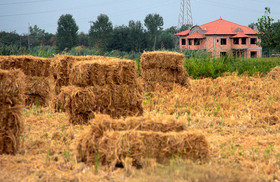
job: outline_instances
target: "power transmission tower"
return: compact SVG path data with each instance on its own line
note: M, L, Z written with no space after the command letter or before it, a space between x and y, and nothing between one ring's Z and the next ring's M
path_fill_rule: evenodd
M190 0L181 0L180 7L180 11L178 21L178 29L179 29L184 25L191 25L191 26L193 25L193 21L192 16Z

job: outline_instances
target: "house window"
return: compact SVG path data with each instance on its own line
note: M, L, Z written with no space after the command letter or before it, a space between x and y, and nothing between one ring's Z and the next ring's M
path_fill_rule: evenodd
M192 45L192 39L187 40L189 41L189 45Z
M194 45L200 45L200 40L198 39L194 39Z
M242 38L242 45L246 45L246 38Z
M257 52L256 51L252 51L250 52L251 56L249 57L253 58L256 58L257 56Z
M186 45L186 39L181 39L181 45Z
M233 44L239 44L239 38L234 38L233 40Z
M221 38L221 45L226 45L227 43L226 38Z
M256 44L256 38L251 38L250 44L251 43L252 44Z
M220 57L225 57L227 54L227 52L220 52Z

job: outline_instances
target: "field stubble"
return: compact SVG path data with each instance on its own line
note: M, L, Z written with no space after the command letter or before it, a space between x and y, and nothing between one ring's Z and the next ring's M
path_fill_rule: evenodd
M0 181L52 181L56 180L65 181L94 181L204 181L280 181L280 122L279 118L280 106L280 83L276 76L259 77L256 73L255 77L241 76L235 74L214 79L190 80L190 88L175 87L172 92L157 90L153 93L145 93L145 98L143 102L144 110L144 115L150 115L155 118L164 115L171 115L176 119L185 120L188 132L203 133L208 141L210 149L210 161L199 161L193 162L189 160L177 159L171 160L165 164L157 164L153 159L147 159L146 164L140 170L127 166L123 168L118 168L112 172L101 166L98 162L93 165L87 165L77 160L77 152L76 148L79 136L83 133L90 130L90 126L76 125L69 124L67 116L63 113L54 113L46 108L35 107L25 110L25 128L22 138L22 145L18 154L14 156L6 155L0 155Z

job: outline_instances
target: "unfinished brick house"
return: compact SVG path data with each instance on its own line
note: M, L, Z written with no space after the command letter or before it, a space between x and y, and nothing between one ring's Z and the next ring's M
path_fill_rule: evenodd
M233 55L233 56L249 58L256 57L261 57L262 52L262 48L256 44L261 40L257 36L258 32L246 26L240 25L220 18L220 19L201 25L197 25L188 30L177 33L176 35L180 37L180 49L197 50L206 50L211 57L218 57L226 55Z

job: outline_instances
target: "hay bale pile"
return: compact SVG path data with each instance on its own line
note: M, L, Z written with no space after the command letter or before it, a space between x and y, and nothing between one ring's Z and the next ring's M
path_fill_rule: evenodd
M15 69L20 69L26 76L26 88L25 93L26 97L25 104L26 106L30 106L34 104L38 104L43 106L47 106L52 97L52 85L53 81L51 75L51 59L41 58L36 57L32 56L2 56L0 60L0 69L6 69L4 70Z
M169 90L171 90L174 86L174 84L177 84L186 87L190 84L187 77L188 75L184 68L184 55L179 53L171 52L155 51L157 52L144 52L141 57L141 73L145 83L145 90L152 91L154 91L157 86L160 86Z
M58 96L58 105L61 105L65 111L69 114L71 123L78 124L86 123L90 119L94 117L94 112L98 112L109 115L115 118L138 115L142 115L143 111L142 102L142 92L143 90L136 77L136 65L134 61L114 58L105 58L99 57L98 61L94 59L93 60L77 61L72 63L72 67L69 73L69 82L70 86L63 86L60 90L62 91Z
M20 140L20 136L22 132L23 128L22 117L22 108L24 104L24 96L25 84L24 79L25 75L19 70L4 70L0 69L0 128L0 154L14 154L18 151Z
M98 115L92 122L91 130L80 136L79 143L77 147L79 160L91 164L97 161L96 156L102 165L107 165L113 168L117 165L125 165L124 161L127 157L132 158L132 165L137 167L142 166L145 158L155 158L159 162L163 162L174 157L179 157L196 160L199 159L207 159L209 154L208 143L203 135L189 132L186 130L186 122L174 119L170 116L153 117L149 116L135 118L134 117L116 120L103 115Z
M106 57L98 56L81 56L61 55L56 55L54 58L52 63L51 66L53 70L53 72L52 72L55 84L55 93L58 95L60 92L62 87L64 86L68 86L70 85L69 78L71 70L72 70L73 64L80 61L95 60L101 59L105 61Z

